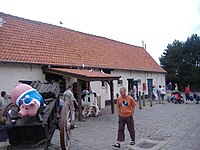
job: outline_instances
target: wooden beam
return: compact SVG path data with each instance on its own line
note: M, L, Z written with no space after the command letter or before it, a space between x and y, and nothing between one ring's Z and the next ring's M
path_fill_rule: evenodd
M79 117L79 121L83 121L82 114L82 104L81 97L82 85L82 81L78 79L77 82L77 91L78 105Z
M113 80L109 81L107 81L110 86L110 95L111 97L110 96L111 100L111 113L114 114L114 89Z

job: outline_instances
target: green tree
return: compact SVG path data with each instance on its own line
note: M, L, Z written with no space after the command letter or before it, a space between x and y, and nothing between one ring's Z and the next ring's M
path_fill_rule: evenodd
M191 84L192 89L195 90L200 90L200 38L198 35L194 34L192 36L187 38L187 41L183 42L176 40L171 44L168 44L167 49L166 48L160 58L160 62L162 67L167 71L166 77L166 81L169 82L169 81L176 82L178 83L181 90L183 90L186 84Z
M188 69L188 73L186 77L185 76L185 81L191 83L192 87L197 90L199 90L200 88L200 37L196 34L194 34L190 37L186 39L188 40L184 43L184 47L183 52L186 56L186 63L187 63L189 67Z

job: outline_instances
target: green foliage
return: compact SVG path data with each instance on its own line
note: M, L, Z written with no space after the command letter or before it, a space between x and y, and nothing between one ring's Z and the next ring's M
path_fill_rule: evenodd
M166 81L169 82L169 81L173 82L177 82L179 85L180 90L184 90L184 88L186 84L190 84L193 91L199 91L200 89L200 37L196 34L194 34L187 38L187 41L183 42L176 40L171 44L168 44L167 49L166 48L160 58L160 62L162 67L167 71L166 77Z

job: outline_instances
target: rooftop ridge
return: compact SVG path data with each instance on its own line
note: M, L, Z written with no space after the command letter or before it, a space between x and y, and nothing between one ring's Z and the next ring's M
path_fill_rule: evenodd
M74 32L81 34L82 34L95 37L104 39L112 41L120 44L124 44L124 45L136 47L144 49L143 47L135 45L120 41L118 41L114 39L108 38L103 36L95 35L90 33L86 33L81 31L77 31L77 30L64 27L56 25L49 23L47 23L40 21L33 20L21 17L15 16L16 15L7 14L3 12L0 12L0 14L1 14L17 18L17 19L21 19L27 21L29 21L33 23L46 25L50 26L54 26L55 27L60 28Z

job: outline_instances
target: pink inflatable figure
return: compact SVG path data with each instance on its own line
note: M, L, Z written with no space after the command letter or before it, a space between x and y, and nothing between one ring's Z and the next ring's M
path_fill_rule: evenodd
M12 103L19 107L20 108L20 112L19 110L18 115L21 117L29 116L31 117L35 116L38 110L41 106L44 106L44 101L42 97L38 92L37 90L26 84L18 84L13 90L11 94L11 99Z

